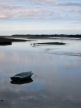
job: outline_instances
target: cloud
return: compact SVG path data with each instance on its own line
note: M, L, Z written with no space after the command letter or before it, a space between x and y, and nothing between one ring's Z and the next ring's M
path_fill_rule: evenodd
M1 13L0 18L5 18L6 16L2 14Z
M47 8L39 8L41 7L37 8L33 8L28 6L18 5L20 4L16 5L18 4L9 4L3 3L5 4L0 4L0 11L1 9L0 14L1 17L0 17L1 19L2 17L5 18L9 18L10 19L21 18L19 19L23 18L27 18L31 19L32 17L32 19L37 18L38 18L38 19L42 17L47 16L49 17L50 15L51 14L55 12L54 10Z
M8 1L2 0L4 1L0 0L1 4L0 2L0 19L20 19L35 20L63 20L67 19L65 20L69 19L72 20L70 19L74 20L72 19L76 20L74 19L79 20L81 17L81 2L75 2L69 1L71 2L66 1L68 2L65 1L61 2L63 1L51 0L13 0L15 1L11 0L6 0ZM78 13L78 17L77 15Z
M75 1L77 2L70 1L66 1L56 0L19 0L23 2L24 1L24 2L28 2L28 1L35 4L41 4L39 5L46 4L58 6L81 6L81 2L79 2Z
M81 2L58 2L57 5L62 6L81 6Z

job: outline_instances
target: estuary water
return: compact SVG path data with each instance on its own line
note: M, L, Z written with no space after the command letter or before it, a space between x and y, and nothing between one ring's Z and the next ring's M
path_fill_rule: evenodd
M52 38L48 39L31 39L31 41L14 43L12 45L6 46L0 46L0 108L81 108L81 40L77 38L62 38L64 39L58 38ZM33 72L32 81L26 82L21 83L23 84L12 83L10 77L22 72L29 72L27 71L31 71ZM67 43L64 45L37 45L38 42L62 42Z

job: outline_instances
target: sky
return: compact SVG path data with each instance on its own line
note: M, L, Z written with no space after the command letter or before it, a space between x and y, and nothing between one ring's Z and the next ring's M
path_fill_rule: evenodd
M0 0L0 35L4 35L21 34L81 34L81 0Z

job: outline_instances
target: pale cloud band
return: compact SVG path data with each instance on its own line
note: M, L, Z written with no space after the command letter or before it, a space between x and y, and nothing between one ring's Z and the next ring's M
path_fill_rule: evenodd
M81 33L81 0L0 0L0 34L6 34L23 33L42 33L76 33Z
M80 2L76 1L76 2L71 1L51 0L2 0L4 1L0 0L0 19L20 19L35 20L68 20L66 19L71 20L77 20L77 21L81 19L81 2L79 1Z

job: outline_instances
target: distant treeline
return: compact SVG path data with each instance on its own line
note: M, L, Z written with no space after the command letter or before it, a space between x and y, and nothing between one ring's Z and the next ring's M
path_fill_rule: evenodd
M12 37L19 37L23 38L21 37L30 38L42 38L55 37L63 37L76 38L81 38L81 34L72 35L62 34L50 34L52 35L48 34L41 34L37 35L36 33L36 35L30 34L25 35L21 34L18 35L17 33L16 35L12 35Z

